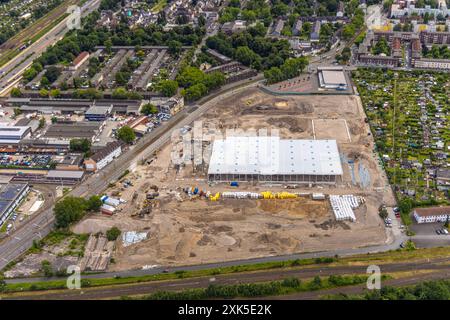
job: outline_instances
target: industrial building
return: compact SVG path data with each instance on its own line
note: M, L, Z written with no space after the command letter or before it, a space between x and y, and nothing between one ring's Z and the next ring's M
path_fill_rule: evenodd
M62 140L69 140L79 138L85 138L92 142L101 132L104 123L100 122L95 122L87 121L85 122L63 123L57 123L50 125L47 131L45 132L44 137L53 139Z
M21 98L11 97L6 100L6 105L13 107L17 107L24 112L37 112L49 114L56 113L82 113L88 111L91 107L95 106L99 108L104 108L108 109L112 106L111 112L114 113L114 112L128 114L139 114L139 110L143 101L139 100L109 100L69 99L56 99L34 98Z
M85 119L89 121L104 121L109 117L112 112L113 107L112 105L103 107L99 106L93 105L85 112Z
M8 177L14 182L23 182L45 184L68 185L73 185L81 181L84 175L84 171L66 170L21 170L16 170L2 171L2 176Z
M334 184L341 178L343 173L337 144L335 140L283 140L278 137L256 136L246 137L240 135L214 141L208 171L208 180L221 182L238 181L249 181L317 184Z
M22 199L26 196L29 190L29 186L28 183L10 183L6 184L0 184L0 226L3 225L10 215L17 207L20 203Z
M320 87L328 89L337 89L346 90L348 86L346 78L342 67L318 67L318 74Z
M1 126L0 124L0 145L18 145L21 140L29 135L32 129L28 126Z
M445 206L441 207L418 208L416 208L413 213L414 217L418 224L419 223L427 223L442 222L446 222L448 218L449 220L450 218L450 206Z
M110 163L116 158L120 156L122 152L123 143L119 141L115 141L109 143L103 148L97 152L90 158L85 160L84 164L87 171L95 171L100 170Z

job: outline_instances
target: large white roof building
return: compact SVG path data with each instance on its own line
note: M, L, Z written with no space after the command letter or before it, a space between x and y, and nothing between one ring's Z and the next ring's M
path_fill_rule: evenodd
M208 172L208 180L221 181L273 181L307 183L335 183L338 177L341 177L343 172L336 140L285 140L271 136L233 136L214 141Z

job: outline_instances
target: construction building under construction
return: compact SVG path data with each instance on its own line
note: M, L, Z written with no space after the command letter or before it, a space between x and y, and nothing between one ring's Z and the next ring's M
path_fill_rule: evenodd
M336 140L293 140L270 136L251 136L247 137L233 136L214 141L213 147L208 170L208 180L220 182L238 181L243 182L275 182L301 184L334 184L342 179L343 172Z

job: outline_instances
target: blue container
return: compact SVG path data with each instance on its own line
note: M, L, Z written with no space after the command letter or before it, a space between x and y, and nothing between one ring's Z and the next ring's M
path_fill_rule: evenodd
M230 186L234 187L238 187L239 184L237 183L239 182L233 181L230 183Z

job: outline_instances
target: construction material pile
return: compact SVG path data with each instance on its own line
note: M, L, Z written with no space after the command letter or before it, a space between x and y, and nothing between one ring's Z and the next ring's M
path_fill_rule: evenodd
M293 193L285 192L281 192L273 193L269 191L265 191L260 193L252 192L227 192L217 193L213 195L209 192L206 193L207 197L212 201L217 201L220 197L224 198L243 199L291 199L296 198L300 195Z
M114 241L108 241L106 237L102 234L96 235L91 234L85 247L84 255L80 263L80 267L82 271L86 270L93 271L105 271L110 261L111 256L114 248Z
M249 198L252 199L258 199L260 198L260 194L259 193L251 192L222 192L222 197L225 198L245 199Z
M122 242L124 247L140 242L146 239L147 237L147 232L141 232L131 231L127 231L129 232L124 232L122 235Z
M297 194L286 192L281 192L273 193L269 191L265 191L261 193L262 198L265 199L290 199L297 198L298 196Z
M349 195L330 195L329 200L330 198L330 203L337 221L343 221L341 220L357 221L353 210L359 207L364 202L364 198L359 196Z

